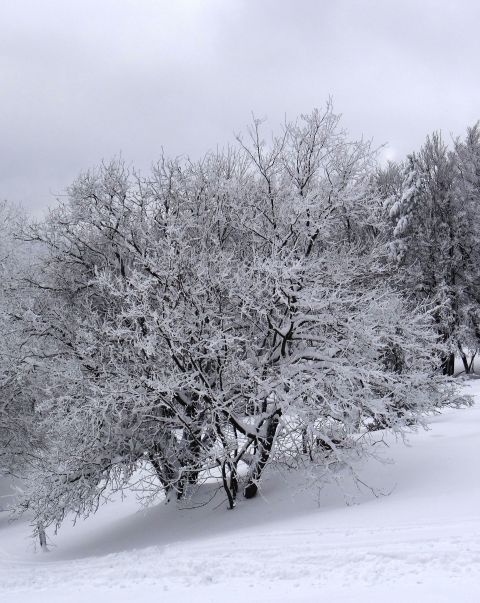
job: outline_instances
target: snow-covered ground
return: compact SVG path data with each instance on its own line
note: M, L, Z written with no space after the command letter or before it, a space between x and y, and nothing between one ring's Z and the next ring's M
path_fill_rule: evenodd
M480 380L470 380L464 387L478 399L475 407L446 411L431 420L431 429L411 435L408 447L389 439L384 454L394 461L393 465L370 461L362 472L363 481L390 495L375 497L368 489L357 493L355 504L346 507L343 495L333 485L319 493L293 495L287 481L271 477L263 486L261 498L241 502L235 511L228 511L220 498L203 507L187 511L160 504L152 508L140 511L134 497L104 506L95 517L74 526L64 525L57 536L51 536L51 553L34 552L27 521L11 523L0 513L0 602L5 603L76 603L225 602L234 603L279 602L347 602L476 602L480 601Z

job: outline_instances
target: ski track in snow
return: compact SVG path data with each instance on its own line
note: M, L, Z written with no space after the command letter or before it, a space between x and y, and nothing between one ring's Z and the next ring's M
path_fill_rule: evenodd
M373 510L366 505L350 507L349 521L343 521L342 507L334 508L331 514L321 508L315 513L284 518L278 508L273 514L274 522L249 526L248 515L242 517L243 527L237 528L232 514L232 530L201 536L183 538L166 540L162 545L142 547L141 539L133 540L129 549L95 557L78 555L73 559L62 559L61 544L51 555L24 553L20 547L5 546L0 539L0 601L6 603L55 600L68 602L149 601L193 601L219 601L236 590L253 592L261 585L274 597L261 596L262 601L302 601L317 600L316 590L330 597L329 601L370 601L376 587L388 601L410 599L414 601L480 601L480 491L478 483L478 457L468 461L455 478L464 482L464 490L449 489L449 476L445 475L437 493L428 491L428 485L417 498L407 487L407 495L400 489L379 500ZM462 462L462 447L476 445L475 451L480 452L480 409L478 404L472 409L447 411L456 428L441 417L431 431L416 436L404 454L430 454L433 461L443 451L446 456L437 458L442 467L448 459L455 465ZM0 526L0 538L5 534L25 539L27 525L20 523ZM419 588L423 585L426 590L412 597L408 588ZM439 594L428 600L426 595L436 588ZM414 477L425 469L419 460ZM474 392L480 392L479 381L471 386ZM472 426L476 426L476 440L471 440ZM400 476L403 456L396 464ZM246 600L255 603L259 598L249 595ZM405 474L413 471L407 463ZM461 419L455 423L456 412ZM68 537L75 537L73 529Z

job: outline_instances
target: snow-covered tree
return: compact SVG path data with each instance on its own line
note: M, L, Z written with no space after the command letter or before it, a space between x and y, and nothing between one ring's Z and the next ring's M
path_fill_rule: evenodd
M18 475L27 464L33 451L41 444L41 437L36 427L35 412L38 389L37 385L39 377L35 369L35 352L23 328L23 319L29 314L32 303L27 278L30 260L29 251L14 238L14 232L19 222L26 219L24 213L20 208L2 202L0 206L0 475Z
M458 199L458 210L463 218L462 222L464 227L458 238L462 250L460 268L463 297L462 312L457 336L459 351L466 373L470 372L476 352L480 346L480 228L479 224L480 208L480 128L478 123L467 130L465 140L458 139L455 144L456 164L456 186L455 193ZM472 353L469 359L467 356L469 349Z
M29 327L33 338L51 347L42 362L51 379L42 408L50 447L39 459L24 504L43 525L61 522L66 513L89 514L112 488L124 488L138 466L150 467L153 478L145 496L162 491L182 498L188 489L206 478L218 477L232 508L241 484L246 498L254 496L266 464L278 462L294 466L309 461L326 469L368 450L368 433L380 426L402 431L428 411L449 399L449 391L434 370L440 352L430 314L413 305L390 287L386 274L383 241L378 244L377 211L380 201L371 187L374 158L367 142L349 142L330 106L286 125L281 135L265 143L260 122L256 120L239 149L208 155L199 162L161 159L148 177L136 177L118 160L81 176L70 188L68 201L23 235L48 249L36 286L44 293Z
M431 304L435 308L433 314L439 335L447 350L442 365L445 374L453 375L455 353L471 346L475 335L476 317L478 313L478 295L474 292L477 270L475 259L478 237L475 233L478 211L467 190L473 190L467 182L472 169L468 157L473 157L464 144L458 141L455 153L448 150L440 135L436 133L429 137L420 151L408 158L404 174L404 183L389 211L393 224L392 240L390 246L395 263L400 269L401 288L416 300Z

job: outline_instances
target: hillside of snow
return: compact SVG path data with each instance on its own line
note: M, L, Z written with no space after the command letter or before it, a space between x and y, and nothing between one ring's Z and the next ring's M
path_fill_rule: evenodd
M480 380L465 381L465 390L477 399L472 408L450 409L432 418L429 430L411 434L407 446L389 437L379 451L389 464L370 460L361 472L361 480L371 488L356 489L348 483L344 492L332 485L317 492L294 487L293 475L269 476L256 500L241 501L235 511L228 511L220 493L212 502L186 511L161 503L149 509L140 509L133 495L103 506L94 518L63 526L57 535L49 534L50 553L35 551L27 519L12 523L5 513L0 513L0 602L5 603L78 603L223 602L233 603L326 601L330 603L354 602L480 602ZM4 484L1 501L8 496Z

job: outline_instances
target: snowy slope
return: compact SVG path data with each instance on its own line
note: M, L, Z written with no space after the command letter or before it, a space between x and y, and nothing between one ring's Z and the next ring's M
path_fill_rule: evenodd
M480 602L480 380L471 380L465 387L478 398L473 408L447 411L431 420L431 430L411 435L409 446L390 440L384 452L395 464L368 463L362 473L363 481L391 495L376 497L367 489L357 493L355 505L346 506L342 492L332 487L309 496L304 492L294 497L286 481L272 477L264 485L260 499L241 502L235 512L227 511L221 498L199 509L183 511L162 504L139 512L134 498L104 506L93 519L64 527L52 541L52 551L46 555L33 550L27 521L11 524L0 514L0 601L4 603L47 602L183 602L307 602L321 600L330 603L353 601L470 602Z

